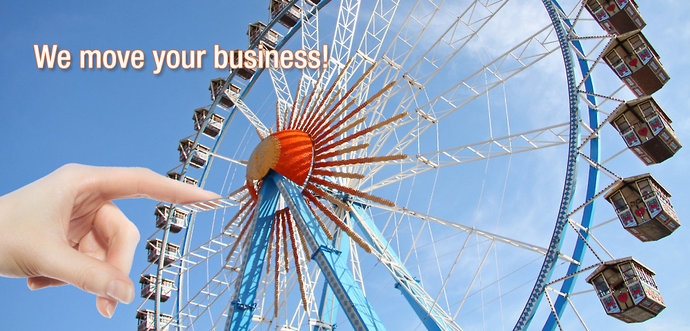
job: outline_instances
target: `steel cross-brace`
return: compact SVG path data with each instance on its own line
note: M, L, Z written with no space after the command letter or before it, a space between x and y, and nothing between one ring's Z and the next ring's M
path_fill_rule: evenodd
M390 271L392 276L397 282L395 287L400 290L421 321L428 330L462 330L455 322L441 307L436 304L434 299L430 297L414 277L412 277L395 253L386 245L381 233L375 225L362 205L356 202L351 202L352 211L351 214L354 221L358 224L365 238L373 248L373 252L381 263Z
M305 202L300 187L276 173L272 171L264 178L257 205L258 211L252 220L248 233L250 241L244 255L241 269L229 311L225 330L245 330L249 328L253 313L257 290L261 275L273 218L280 193L289 208L298 227L303 231L307 243L313 252L313 258L323 273L330 288L355 330L386 330L347 266L348 255L341 242L340 250L334 248L336 242L330 242L321 229ZM396 285L428 330L461 330L454 320L434 302L417 281L407 270L396 255L384 243L381 234L361 204L351 202L352 210L350 217L361 229L365 238L372 246L379 261L385 265L397 283Z
M364 295L361 288L355 281L351 271L345 266L349 254L342 254L338 251L330 249L322 249L322 247L329 247L331 243L321 229L317 221L306 204L302 195L302 188L281 176L277 175L264 180L263 186L276 185L282 196L286 202L297 225L301 229L310 248L315 254L313 258L323 273L328 284L331 288L352 326L356 330L386 330L382 323Z

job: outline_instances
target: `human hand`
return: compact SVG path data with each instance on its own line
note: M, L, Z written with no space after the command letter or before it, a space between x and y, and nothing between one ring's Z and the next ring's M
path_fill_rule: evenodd
M27 277L27 286L33 290L70 283L83 290L97 295L97 309L103 316L111 317L118 302L129 303L134 299L134 286L128 276L139 237L137 227L109 200L123 198L145 197L179 204L214 199L220 196L191 185L170 179L143 168L124 168L96 167L74 164L68 164L40 179L0 198L0 276L13 277Z

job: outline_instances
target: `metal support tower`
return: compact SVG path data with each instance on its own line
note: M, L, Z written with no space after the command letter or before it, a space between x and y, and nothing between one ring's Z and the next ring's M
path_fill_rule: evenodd
M335 324L337 317L338 310L337 309L335 295L332 288L328 284L324 283L319 306L318 314L319 318L318 325L314 325L313 331L322 331L335 329ZM332 247L339 247L339 251L342 256L350 256L350 238L340 230L336 232L333 242L332 240ZM337 261L342 263L342 268L347 268L346 259L340 259Z
M373 248L380 262L385 265L396 282L395 287L400 290L407 302L413 309L427 330L460 330L460 328L455 322L444 310L439 307L418 282L407 270L396 254L391 250L390 246L385 244L385 240L369 215L361 204L355 202L351 204L352 210L351 214L354 221L360 228L365 238Z
M257 210L252 219L247 221L252 222L247 234L250 238L244 255L241 269L235 287L235 292L229 310L225 330L245 330L249 329L255 306L256 293L259 286L270 235L278 199L278 193L274 185L264 185L261 188L257 204ZM271 173L268 178L278 175Z

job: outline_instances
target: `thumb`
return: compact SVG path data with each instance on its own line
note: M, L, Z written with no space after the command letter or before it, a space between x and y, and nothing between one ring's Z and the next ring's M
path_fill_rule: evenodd
M114 266L102 261L84 254L66 245L57 245L48 251L51 253L45 255L45 260L41 268L42 275L69 283L87 292L89 292L101 297L109 298L124 303L130 303L134 297L134 288L131 281L126 274Z

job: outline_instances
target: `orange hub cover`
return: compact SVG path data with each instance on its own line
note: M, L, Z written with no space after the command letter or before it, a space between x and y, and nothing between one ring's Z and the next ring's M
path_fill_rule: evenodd
M246 178L252 180L260 180L272 169L299 185L304 185L309 175L313 160L313 144L309 135L303 131L295 130L284 130L272 134L261 141L252 153L248 162Z

